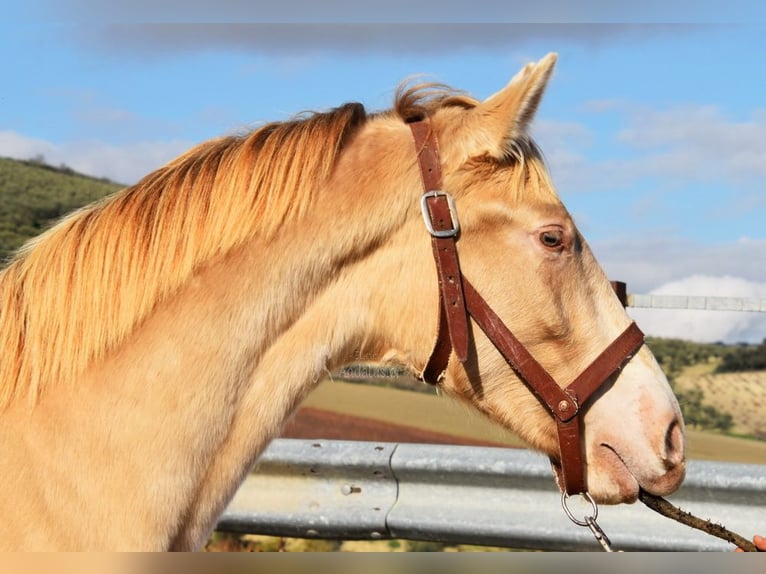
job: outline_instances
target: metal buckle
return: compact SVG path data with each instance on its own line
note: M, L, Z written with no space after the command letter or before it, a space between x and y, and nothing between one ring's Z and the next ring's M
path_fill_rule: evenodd
M439 190L434 190L423 194L420 201L421 209L426 228L431 236L438 238L445 238L454 237L458 235L460 228L455 205L452 197L446 192ZM446 198L452 223L452 229L436 230L433 225L427 203L428 198L434 198L442 196Z

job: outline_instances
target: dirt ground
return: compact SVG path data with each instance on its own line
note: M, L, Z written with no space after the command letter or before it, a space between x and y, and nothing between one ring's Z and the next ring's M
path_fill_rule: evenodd
M339 440L356 440L390 442L444 444L475 446L508 446L501 443L474 439L376 420L349 415L312 407L301 407L292 420L286 425L281 436L287 438Z

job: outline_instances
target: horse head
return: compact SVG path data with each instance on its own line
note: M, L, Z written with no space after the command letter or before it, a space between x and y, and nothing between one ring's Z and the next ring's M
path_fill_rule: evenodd
M419 181L417 158L425 144L413 137L403 119L425 120L438 154L442 192L450 199L448 231L459 224L454 243L463 275L536 363L562 388L572 382L633 324L555 190L539 150L527 132L554 67L556 56L551 54L536 64L529 64L501 90L481 103L462 96L445 97L436 104L412 107L410 118L400 102L397 119L387 115L371 122L359 136L357 149L382 154L382 160L395 160L379 149L394 138L408 151L391 166L392 173L401 172L405 194L413 204L409 220L379 254L374 265L382 273L394 274L375 286L376 335L367 342L388 357L399 357L421 374L437 335L439 284L454 281L437 275L430 246L429 215L420 219L416 204L423 188ZM587 489L596 501L612 503L634 501L640 488L659 495L675 491L684 477L684 429L679 407L666 378L652 354L640 337L604 376L597 389L579 405L581 434L575 435L585 459ZM453 349L438 386L446 393L468 403L549 455L562 488L560 433L548 406L530 388L477 323L472 313L467 313L465 356Z

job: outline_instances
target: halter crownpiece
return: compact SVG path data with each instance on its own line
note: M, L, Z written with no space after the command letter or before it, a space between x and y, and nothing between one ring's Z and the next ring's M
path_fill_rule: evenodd
M420 378L430 384L438 384L447 367L452 351L460 362L465 362L468 355L468 315L475 321L518 376L554 417L557 424L564 495L587 493L581 416L585 402L610 379L642 346L645 336L633 321L570 385L562 388L514 335L462 273L458 259L457 244L460 229L454 204L450 196L441 189L441 168L436 137L427 119L409 124L413 134L424 190L421 202L426 227L431 235L440 291L437 340Z

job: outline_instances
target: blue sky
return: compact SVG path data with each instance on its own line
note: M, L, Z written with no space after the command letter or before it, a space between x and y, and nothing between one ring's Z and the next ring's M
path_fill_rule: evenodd
M34 1L5 8L0 28L0 156L26 158L41 154L52 164L64 163L82 171L129 184L199 141L310 110L320 110L354 100L374 110L388 107L398 82L420 72L482 98L502 87L523 64L555 50L560 55L557 69L533 127L561 195L610 276L628 281L630 291L766 297L766 82L762 79L766 52L766 10L753 3L732 1L723 8L708 2L645 3L641 12L601 1L576 3L549 0L530 7L517 2L486 1L479 14L464 2L443 1L439 25L431 17L434 4L390 0L387 11L343 0L320 3L296 0L273 2L166 0L100 3L93 0ZM696 327L685 324L689 315L651 311L640 320L659 334L672 334L673 325L702 339L759 340L766 337L764 316L711 314Z

